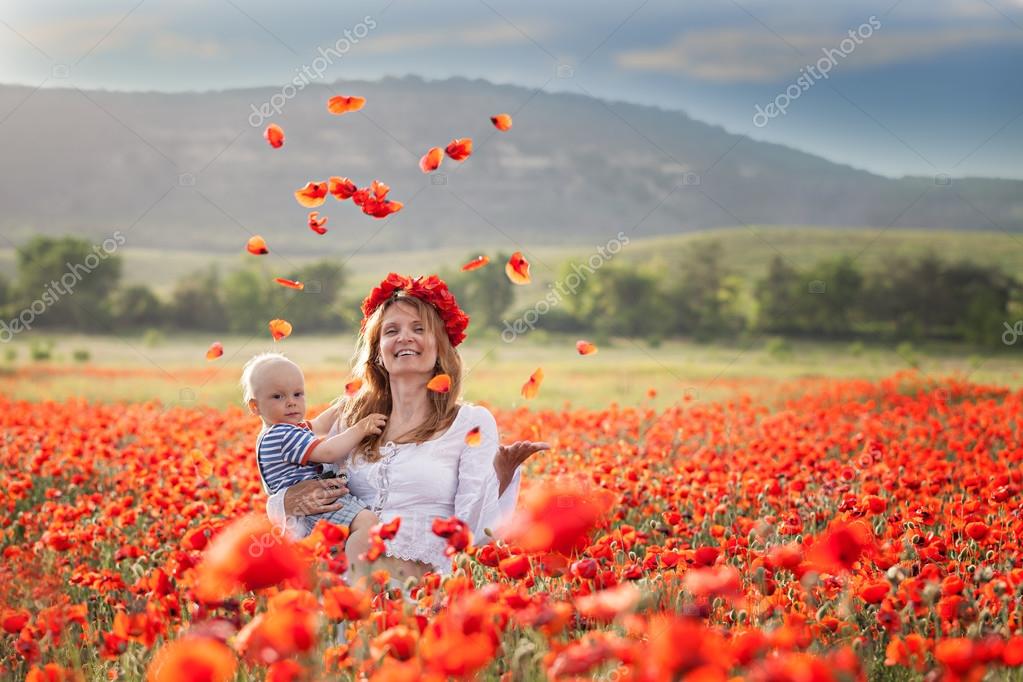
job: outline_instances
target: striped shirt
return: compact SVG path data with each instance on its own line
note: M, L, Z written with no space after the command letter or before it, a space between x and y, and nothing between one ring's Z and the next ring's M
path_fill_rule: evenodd
M324 439L315 436L308 421L298 425L283 423L274 424L259 434L256 449L258 470L265 491L271 495L282 489L304 480L315 478L324 470L320 464L308 462L310 454Z

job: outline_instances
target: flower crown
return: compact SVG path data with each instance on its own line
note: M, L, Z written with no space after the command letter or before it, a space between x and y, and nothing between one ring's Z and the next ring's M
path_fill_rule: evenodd
M363 302L361 308L364 315L360 329L364 332L368 319L379 306L392 298L399 291L404 291L406 295L413 296L434 306L444 323L447 335L452 346L458 346L466 337L465 331L469 322L469 318L460 307L444 281L436 275L422 276L414 278L391 272L378 286L373 289Z

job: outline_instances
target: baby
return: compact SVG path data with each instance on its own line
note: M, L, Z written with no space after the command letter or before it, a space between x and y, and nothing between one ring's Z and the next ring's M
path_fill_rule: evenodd
M256 445L258 471L265 490L270 494L304 480L320 477L323 470L321 463L344 463L366 435L381 433L387 417L380 414L371 414L335 436L324 438L336 416L336 409L330 409L311 422L305 420L305 402L304 377L299 367L280 353L267 352L254 356L244 366L241 380L245 403L252 414L260 416L264 424ZM341 510L297 518L307 533L321 519L350 527L352 533L366 534L380 519L361 501L350 493L337 500L343 504Z

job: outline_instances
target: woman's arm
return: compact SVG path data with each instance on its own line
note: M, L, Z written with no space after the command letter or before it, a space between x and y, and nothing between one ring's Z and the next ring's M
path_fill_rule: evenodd
M335 501L349 491L342 479L333 479L311 479L299 482L287 488L283 488L267 499L266 508L267 515L273 524L298 537L302 535L295 517L335 511L342 507L343 503Z
M495 457L498 452L498 435L496 423L488 409L472 405L473 414L468 424L480 427L481 442L476 446L463 445L458 464L458 476L454 504L454 515L468 525L473 534L475 544L484 544L494 539L486 534L487 529L494 530L502 519L504 510L499 497L499 483L495 465ZM514 490L510 506L514 509Z
M516 494L520 477L520 466L534 454L541 451L550 449L550 445L545 442L523 441L517 441L510 445L501 445L494 459L494 467L499 483L499 491L502 498L510 487L514 486Z

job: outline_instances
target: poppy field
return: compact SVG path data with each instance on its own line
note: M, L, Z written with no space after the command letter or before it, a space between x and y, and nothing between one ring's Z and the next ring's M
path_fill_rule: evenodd
M344 530L324 524L297 544L271 527L261 513L265 501L252 460L252 421L239 407L168 406L155 402L25 402L2 396L3 555L0 584L0 678L20 680L110 679L193 680L443 679L760 680L949 679L1014 678L1023 660L1019 497L1023 476L1018 418L1023 394L999 387L899 373L882 380L820 380L781 403L740 395L717 403L684 398L668 408L611 406L604 409L496 409L502 440L544 439L554 448L528 462L516 515L495 544L468 537L457 519L438 520L434 531L447 540L456 570L398 586L379 571L367 585L345 584ZM388 527L381 527L372 552L387 546Z

